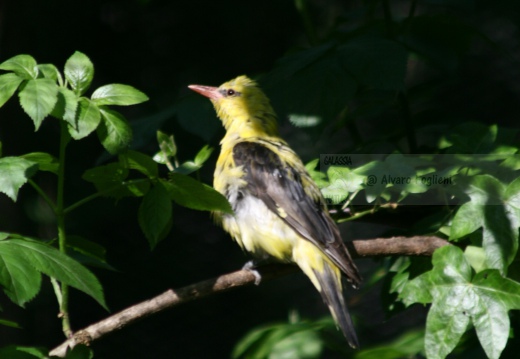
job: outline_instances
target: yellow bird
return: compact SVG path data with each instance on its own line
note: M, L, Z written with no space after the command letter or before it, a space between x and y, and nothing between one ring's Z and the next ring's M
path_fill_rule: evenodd
M209 98L225 128L226 133L221 142L221 149L214 175L214 188L228 198L235 215L217 212L215 218L243 249L260 258L272 257L283 262L296 263L316 287L348 342L354 349L360 346L343 296L341 274L356 288L362 280L340 235L338 228L330 216L321 192L306 170L301 160L278 134L276 116L267 97L254 81L245 76L240 76L217 87L190 85L190 89Z

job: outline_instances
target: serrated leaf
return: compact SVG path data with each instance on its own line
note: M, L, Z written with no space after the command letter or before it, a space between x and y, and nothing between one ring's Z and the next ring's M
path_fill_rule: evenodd
M19 255L24 257L26 262L33 266L36 270L56 279L61 282L80 290L92 297L102 306L106 308L102 287L96 277L88 270L80 264L56 249L46 244L32 240L27 239L12 239L0 241L0 247L5 246L0 251L5 251L7 247L8 250L17 251Z
M76 118L76 113L78 106L79 98L70 90L66 88L59 87L58 92L57 101L55 106L51 113L53 117L64 120L71 126L75 129L77 127Z
M40 78L38 79L31 79L24 83L19 92L20 103L23 109L31 118L35 125L35 130L38 130L44 118L50 114L54 107L57 101L58 87L54 81L44 78Z
M16 202L18 191L37 170L38 167L36 163L27 160L19 157L4 157L0 159L0 192L4 193L14 201Z
M78 104L77 112L75 120L75 126L69 124L68 127L69 132L72 137L77 140L81 139L87 136L95 130L98 126L101 120L101 114L99 108L91 101L85 98L80 98Z
M105 108L101 108L101 114L102 120L97 129L98 136L104 148L111 154L116 154L127 148L132 139L132 129L123 115L118 112Z
M51 172L57 174L59 166L59 162L57 158L47 153L41 152L34 152L26 154L19 157L38 164L38 170Z
M65 65L64 72L66 78L69 83L74 90L77 95L80 96L85 93L88 89L92 81L94 74L94 68L92 63L88 57L84 54L78 51L76 51L67 61Z
M53 80L55 82L59 82L57 83L61 86L63 84L63 80L61 74L54 64L38 64L37 68L39 72L43 77Z
M167 191L161 182L158 182L146 193L142 200L139 210L139 224L149 243L152 250L166 234L166 230L172 218L172 205Z
M4 105L12 96L16 91L24 79L13 73L8 73L6 74L0 75L0 107Z
M120 162L127 168L136 170L142 173L150 178L156 178L158 175L158 168L157 164L153 159L153 158L143 153L131 150L129 150L119 156Z
M138 104L144 102L148 100L148 98L145 94L131 86L127 85L119 84L110 84L98 88L94 92L91 97L92 101L99 106L104 105L117 105L124 106Z
M171 173L169 182L164 182L164 185L173 200L180 205L193 209L200 210L219 211L227 213L234 213L227 199L221 194L211 187L181 173Z
M10 240L0 241L0 284L4 292L13 302L22 307L29 301L34 298L40 289L41 283L41 274L27 261L25 256L15 248L9 245L1 245L4 244L9 244Z
M38 72L36 67L37 63L33 57L29 55L17 55L7 60L0 64L0 70L12 71L16 74L24 79L36 79Z

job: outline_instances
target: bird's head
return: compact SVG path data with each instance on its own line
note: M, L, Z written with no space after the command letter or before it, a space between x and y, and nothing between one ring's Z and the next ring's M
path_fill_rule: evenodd
M235 132L242 137L257 136L263 134L277 136L277 131L276 116L267 97L254 81L245 76L240 76L217 87L213 87L200 85L193 85L187 86L192 90L210 99L214 106L218 116L222 121L226 130Z

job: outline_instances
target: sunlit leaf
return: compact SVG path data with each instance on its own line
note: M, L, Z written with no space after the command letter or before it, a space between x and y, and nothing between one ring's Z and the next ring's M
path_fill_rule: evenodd
M33 120L36 130L38 130L44 118L50 114L54 107L57 101L58 87L53 80L45 78L40 78L38 79L31 79L24 83L19 92L20 104L23 109L29 116Z
M0 191L10 197L14 201L16 201L19 189L23 186L32 175L36 172L38 168L37 164L26 159L18 157L4 157L0 159Z
M4 105L12 96L16 91L23 80L24 79L13 73L8 73L6 74L0 75L0 107Z
M65 77L74 91L79 96L85 93L88 89L92 81L94 74L94 67L92 63L88 57L84 54L78 51L76 51L66 62L64 71Z
M115 154L127 148L132 139L132 129L123 115L118 112L105 108L101 108L101 114L102 120L97 129L98 136L104 148L111 154Z
M101 87L95 90L91 97L92 101L98 106L105 105L117 105L124 106L138 104L144 102L148 100L148 98L145 94L131 86L127 85L119 84L109 84Z
M38 73L36 60L32 56L23 54L12 57L0 64L0 70L12 71L16 74L24 79L36 79Z

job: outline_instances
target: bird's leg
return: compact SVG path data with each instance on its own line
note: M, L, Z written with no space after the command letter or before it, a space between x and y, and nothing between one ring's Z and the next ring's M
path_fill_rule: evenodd
M255 269L257 268L264 264L268 262L268 260L264 259L254 259L247 262L246 262L242 268L242 270L246 270L250 272L254 275L255 279L255 285L259 285L261 282L262 277L260 273Z

